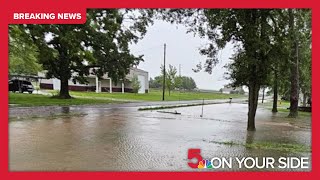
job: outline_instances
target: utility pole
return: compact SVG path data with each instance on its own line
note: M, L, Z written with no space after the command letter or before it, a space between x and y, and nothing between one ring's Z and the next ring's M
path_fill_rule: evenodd
M265 87L263 87L263 92L262 99L262 103L264 103L265 91Z
M165 93L165 82L166 74L166 70L165 65L166 67L165 63L166 53L166 44L164 44L164 58L163 73L163 90L162 101L164 101Z
M179 101L180 101L181 87L181 82L182 84L181 80L182 82L181 75L181 64L179 64L179 84L180 82L179 87Z

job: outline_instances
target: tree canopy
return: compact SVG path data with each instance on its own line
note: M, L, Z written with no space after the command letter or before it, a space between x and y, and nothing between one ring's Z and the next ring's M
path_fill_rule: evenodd
M271 9L165 9L160 11L159 19L160 18L172 23L182 23L187 27L189 32L209 40L208 44L198 52L207 57L205 62L197 65L195 72L203 70L211 74L214 67L219 61L217 55L219 51L225 47L227 43L232 43L234 47L233 61L227 66L229 71L228 76L234 87L246 85L249 90L248 130L255 130L255 116L258 103L258 99L260 87L270 86L273 71L279 73L278 61L282 61L281 66L283 65L290 68L291 98L291 111L296 111L297 107L297 93L299 80L295 69L299 69L294 61L297 58L294 44L296 44L295 40L304 28L306 23L301 23L304 21L298 21L304 17L310 17L309 10ZM292 16L290 25L290 14L293 10ZM279 54L279 48L282 48Z
M19 25L10 25L9 28L9 73L12 74L16 74L35 75L41 70L41 66L38 62L38 49L32 42L21 30L18 26Z
M73 83L78 82L82 83L86 82L85 76L92 74L102 77L106 72L115 82L123 79L128 72L130 67L137 64L144 59L140 56L135 56L129 51L129 43L136 43L146 32L147 25L152 22L150 15L147 10L140 10L133 12L133 9L96 9L87 11L87 20L85 24L73 25L58 25L54 24L48 25L28 25L20 27L32 40L39 50L39 63L42 64L48 78L55 78L60 79L61 83L60 98L70 98L68 87L68 80L72 79Z
M192 77L184 76L180 76L176 75L177 73L177 68L174 66L169 64L169 69L167 69L166 76L166 87L168 91L172 91L173 89L186 90L193 90L198 87L197 86L193 78ZM150 88L161 88L163 83L163 66L161 66L161 75L154 77L154 79L150 78L149 85Z

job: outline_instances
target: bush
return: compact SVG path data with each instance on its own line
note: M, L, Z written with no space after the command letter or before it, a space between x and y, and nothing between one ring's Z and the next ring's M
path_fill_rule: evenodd
M141 87L140 83L137 76L135 74L132 79L132 85L133 93L138 93L138 92Z

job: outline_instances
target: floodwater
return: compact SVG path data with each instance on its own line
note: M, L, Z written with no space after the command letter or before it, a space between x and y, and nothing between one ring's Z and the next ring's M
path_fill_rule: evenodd
M207 105L203 107L203 116L201 118L202 107L198 106L163 110L164 111L177 111L182 115L162 113L155 111L137 111L138 107L111 107L106 108L100 107L65 107L59 109L65 114L81 114L73 116L58 116L54 118L33 118L9 122L9 171L16 171L196 171L203 171L199 169L191 169L188 165L187 153L190 148L201 148L201 154L204 158L223 157L229 158L244 157L272 157L276 158L283 157L307 157L311 159L311 152L290 152L278 150L250 148L240 145L229 145L218 142L235 142L239 144L265 142L299 144L307 146L311 146L311 117L303 117L296 120L285 118L286 114L273 115L269 110L258 108L256 119L256 132L246 132L247 118L247 104L231 103L233 104L221 104ZM253 170L284 171L310 171L311 167L307 169L255 169ZM218 169L222 171L248 171L248 169L242 169L235 167L231 169Z

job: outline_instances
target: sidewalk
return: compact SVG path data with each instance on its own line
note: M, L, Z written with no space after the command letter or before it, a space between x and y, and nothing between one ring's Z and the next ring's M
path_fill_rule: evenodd
M202 104L204 100L193 100L189 101L157 101L151 102L147 101L133 102L127 102L115 104L111 104L89 105L83 105L61 106L45 106L27 107L9 106L9 118L29 117L37 117L50 116L60 114L68 113L72 112L73 113L82 112L83 110L88 108L93 109L101 109L99 108L107 109L130 108L150 107L161 106L184 105L189 104L187 105L194 104ZM223 99L218 99L214 100L205 100L204 103L229 103L229 100ZM232 99L232 103L246 103L246 99Z

